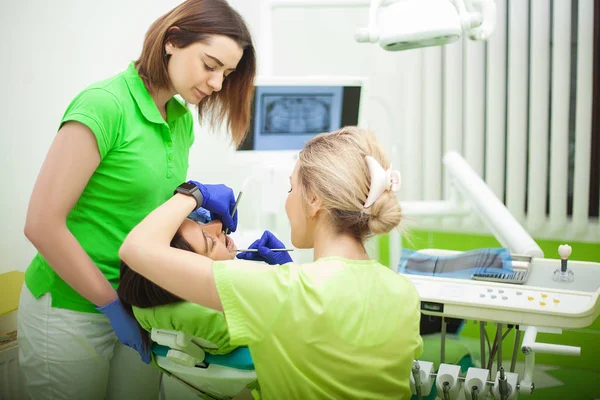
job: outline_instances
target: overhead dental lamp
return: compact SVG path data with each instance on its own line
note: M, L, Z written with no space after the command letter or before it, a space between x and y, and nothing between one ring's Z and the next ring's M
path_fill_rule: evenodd
M494 0L371 0L369 12L369 27L359 29L355 37L359 43L378 43L384 50L391 51L406 50L423 47L444 45L457 41L464 32L473 40L485 40L491 35L495 28L496 18L496 8Z

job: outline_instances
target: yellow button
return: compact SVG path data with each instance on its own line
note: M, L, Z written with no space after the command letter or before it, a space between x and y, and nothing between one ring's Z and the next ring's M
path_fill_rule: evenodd
M549 296L546 294L541 294L542 299L543 298L547 298Z
M168 159L170 161L172 161L173 158L172 154L169 154Z
M559 299L555 299L552 301L556 304L559 304L560 302L560 300Z
M531 301L535 300L534 299L534 297L530 296L528 296L528 300Z
M546 304L546 302L540 301L540 305L543 306L547 305Z
M167 146L170 147L172 146L172 142L170 140L168 143L167 141Z

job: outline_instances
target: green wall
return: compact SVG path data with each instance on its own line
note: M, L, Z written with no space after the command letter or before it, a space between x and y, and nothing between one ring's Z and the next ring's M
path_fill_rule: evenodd
M435 248L462 251L466 251L479 248L494 247L501 247L501 245L493 236L431 231L421 231L415 230L409 232L410 244L405 240L403 244L406 248L416 249ZM591 261L600 262L600 243L567 242L573 248L572 259L580 261ZM544 253L546 258L559 258L557 251L559 245L566 243L561 241L536 239L536 241ZM382 235L379 239L380 261L385 265L389 265L389 235Z

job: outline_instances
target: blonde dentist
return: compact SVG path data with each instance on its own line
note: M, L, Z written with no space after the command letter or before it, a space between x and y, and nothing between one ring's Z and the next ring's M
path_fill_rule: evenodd
M280 265L270 265L244 260L214 261L204 256L169 247L171 239L186 216L199 206L194 197L177 194L145 218L127 237L119 252L121 257L132 269L179 297L224 312L233 345L247 345L251 352L264 399L410 399L409 377L413 361L422 353L422 342L419 332L420 311L417 291L409 280L368 257L363 243L367 237L388 232L400 223L401 211L395 193L399 185L399 174L392 170L385 154L372 135L355 127L347 127L335 132L319 135L310 140L300 155L292 176L286 209L290 221L292 242L298 248L314 248L314 262L300 265L290 262ZM263 238L255 243L262 258L271 261L276 252L270 251Z

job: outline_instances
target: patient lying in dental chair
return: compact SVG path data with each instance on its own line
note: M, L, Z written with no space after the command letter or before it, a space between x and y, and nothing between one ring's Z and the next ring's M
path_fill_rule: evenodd
M191 336L205 339L210 345L203 349L210 354L227 354L237 348L229 344L229 335L223 313L194 304L186 302L135 272L122 262L120 272L120 283L117 291L122 303L127 311L134 316L140 325L145 346L151 346L147 333L154 328L164 329L184 332ZM235 246L232 240L222 232L222 224L218 221L214 221L207 224L203 224L187 218L182 224L171 242L171 247L201 254L215 260L224 260L233 259Z
M224 313L185 301L135 272L122 262L120 272L120 282L117 292L125 309L136 319L142 332L144 346L154 354L156 364L161 370L185 385L201 396L207 395L211 399L230 399L247 390L259 390L253 362L247 347L232 347ZM222 232L222 225L218 220L204 224L187 218L182 224L170 243L171 247L201 254L215 260L228 260L234 258L235 245L232 239ZM152 331L152 341L148 334Z

